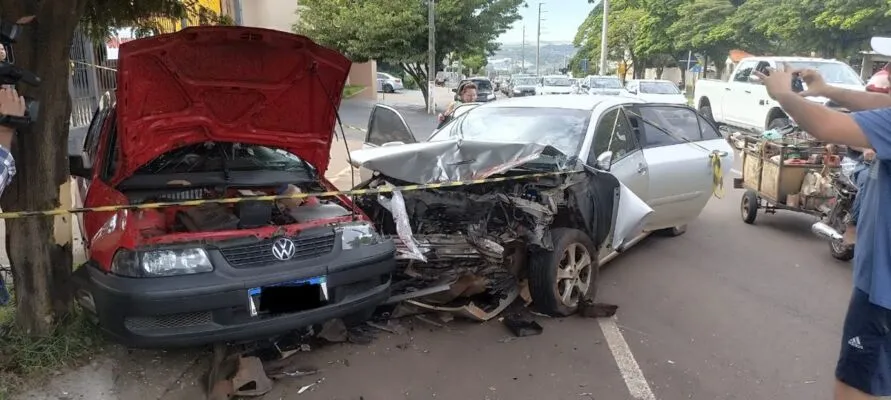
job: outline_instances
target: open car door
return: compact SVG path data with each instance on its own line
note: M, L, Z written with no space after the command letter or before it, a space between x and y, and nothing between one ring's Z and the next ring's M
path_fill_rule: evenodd
M378 104L374 106L370 115L365 138L363 145L363 149L379 147L400 145L417 142L412 131L401 114L393 108L382 104ZM369 179L374 172L354 164L355 167L359 167L360 175L362 181Z

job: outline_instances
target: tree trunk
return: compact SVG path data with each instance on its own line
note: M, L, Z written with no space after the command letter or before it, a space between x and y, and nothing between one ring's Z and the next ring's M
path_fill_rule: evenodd
M400 66L403 70L413 78L418 85L424 99L425 105L429 106L430 98L428 91L427 64L415 63L401 63Z
M17 174L0 201L3 211L38 210L54 209L60 206L58 187L68 179L67 142L71 103L68 88L69 66L69 53L74 32L83 13L84 3L80 0L39 1L35 0L0 0L4 18L13 21L23 16L33 15L37 18L26 27L14 48L17 65L33 72L42 78L42 84L36 88L19 85L20 91L40 101L39 117L32 126L19 132L12 150L17 164ZM57 243L54 239L54 216L6 220L6 249L12 266L17 299L17 325L30 335L44 335L50 333L56 322L70 310L72 294L69 282L72 270L71 243Z

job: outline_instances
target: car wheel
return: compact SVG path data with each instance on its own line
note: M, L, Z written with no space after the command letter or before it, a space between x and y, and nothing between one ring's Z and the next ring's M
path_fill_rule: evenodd
M775 118L770 121L767 127L767 130L778 129L786 127L791 125L791 119L784 117Z
M534 255L529 265L529 285L534 307L540 312L555 316L569 316L577 311L581 300L595 298L599 271L599 265L593 242L584 232L574 229L558 228L551 231L554 251L544 252Z
M715 122L712 111L710 105L705 105L700 108L699 112L703 117L704 118L713 124L715 124Z
M388 84L385 84L383 89L385 93L394 93L395 91L392 85Z
M759 205L759 200L756 192L751 190L747 190L742 197L740 208L741 216L744 223L753 224L756 218Z
M662 229L655 232L661 236L671 237L675 237L683 235L687 230L687 225L686 224L678 226L664 229Z

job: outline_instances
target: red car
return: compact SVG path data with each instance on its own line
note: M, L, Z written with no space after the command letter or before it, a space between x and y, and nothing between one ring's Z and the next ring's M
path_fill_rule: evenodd
M85 140L83 154L70 159L72 175L78 179L83 206L90 207L245 197L268 194L337 190L324 177L333 136L336 111L351 64L346 57L298 35L264 29L240 27L198 27L120 44L117 103L98 110ZM89 261L74 272L77 300L112 338L135 347L191 346L210 342L261 339L338 317L362 319L389 296L395 251L393 242L383 239L348 197L271 202L243 201L234 203L86 213L79 218Z

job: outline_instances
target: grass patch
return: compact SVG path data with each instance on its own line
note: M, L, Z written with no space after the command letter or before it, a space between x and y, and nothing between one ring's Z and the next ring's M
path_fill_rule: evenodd
M352 97L364 91L367 87L360 85L345 85L343 92L343 98L347 99Z
M0 308L0 400L8 398L14 393L24 388L26 382L44 377L48 374L76 364L86 356L95 353L102 345L103 341L99 331L93 323L79 309L63 320L49 336L36 338L25 335L14 326L14 310L9 306Z

